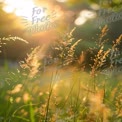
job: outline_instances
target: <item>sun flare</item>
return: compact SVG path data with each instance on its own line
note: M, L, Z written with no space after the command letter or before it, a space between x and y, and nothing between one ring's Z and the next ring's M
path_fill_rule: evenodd
M16 16L25 18L30 21L32 20L33 10L33 8L37 6L34 2L33 0L25 0L27 1L23 0L15 2L17 1L15 0L7 0L3 3L5 4L3 8L3 10L7 13L14 13ZM45 13L46 12L42 11L39 13L39 17L41 17L45 15ZM43 7L39 7L41 11L42 9L43 11Z

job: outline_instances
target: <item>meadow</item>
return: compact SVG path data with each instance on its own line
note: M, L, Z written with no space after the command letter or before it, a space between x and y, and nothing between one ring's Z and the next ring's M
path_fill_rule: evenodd
M89 48L91 52L95 49L98 52L90 59L94 62L89 65L91 69L86 70L84 65L82 65L83 61L87 62L87 60L83 60L83 55L80 59L76 59L75 55L75 51L77 46L81 40L74 42L72 35L73 31L66 35L64 41L59 41L53 46L53 51L56 51L55 55L56 57L51 56L50 62L44 63L44 57L40 57L40 53L44 50L45 46L39 46L32 50L31 54L28 54L24 61L18 62L18 67L11 68L6 63L0 67L0 122L122 122L122 81L121 70L118 71L114 70L121 66L121 57L118 52L120 51L119 48L122 38L121 34L116 40L112 42L111 46L106 48L107 39L103 38L107 35L108 29L106 25L101 31L99 35L97 46L94 48ZM112 50L115 52L111 55ZM72 64L75 59L75 64ZM53 58L56 60L51 60Z

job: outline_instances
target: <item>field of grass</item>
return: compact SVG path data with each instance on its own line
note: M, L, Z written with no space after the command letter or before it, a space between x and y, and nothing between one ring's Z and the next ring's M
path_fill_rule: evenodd
M90 71L77 70L79 69L67 65L67 66L63 65L67 59L62 57L57 57L62 59L61 62L62 67L58 67L52 64L48 66L46 66L44 70L39 70L40 65L41 65L38 59L38 54L40 50L39 46L32 51L32 52L25 60L25 61L20 63L20 67L12 69L6 65L0 68L0 122L122 122L122 79L121 72L112 72L112 70L108 73L102 74L99 69L101 65L110 52L110 49L103 51L103 44L102 42L97 53L94 59L94 63L91 67ZM120 41L122 37L119 37L112 46L111 50L114 50L117 45ZM71 59L72 58L73 50L75 44L70 48L71 50L66 56ZM102 37L107 33L105 32L106 28L103 28L101 36ZM59 56L66 54L61 50ZM115 68L111 64L109 69Z
M37 77L30 78L26 75L21 72L8 70L9 72L1 74L0 78L1 82L0 87L0 122L22 122L26 121L35 122L121 122L122 118L122 84L121 82L122 76L118 75L110 77L106 77L102 75L97 76L95 80L95 88L94 90L93 78L88 73L79 71L72 71L68 68L64 70L57 69L59 70L45 71L45 73L38 73ZM69 75L67 75L68 73L69 71Z

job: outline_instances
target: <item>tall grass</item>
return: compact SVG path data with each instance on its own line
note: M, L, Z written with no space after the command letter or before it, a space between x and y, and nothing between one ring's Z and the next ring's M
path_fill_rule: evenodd
M77 69L70 66L72 65L68 66L72 61L76 59L74 52L79 42L72 42L73 39L72 36L73 31L70 32L63 41L59 41L55 43L54 48L57 52L56 58L58 58L57 62L54 62L48 66L46 66L45 72L40 71L40 68L43 64L42 59L44 58L39 55L45 50L45 46L41 46L37 47L29 54L27 56L24 61L20 62L20 68L12 71L8 68L6 72L2 73L1 71L0 82L0 121L3 122L122 122L122 85L121 81L122 77L118 72L115 79L114 73L110 78L101 71L107 69L107 70L115 68L117 66L116 57L118 61L118 57L114 54L111 58L111 52L114 51L119 50L118 45L120 45L122 38L122 34L113 42L112 46L106 49L105 45L108 41L103 38L107 35L108 29L107 25L101 30L101 34L99 36L96 47L97 51L93 59L94 63L91 65L91 69L90 73L88 72L76 70ZM107 64L107 67L103 68L109 60L110 62L112 58L112 62ZM61 68L57 68L60 64Z

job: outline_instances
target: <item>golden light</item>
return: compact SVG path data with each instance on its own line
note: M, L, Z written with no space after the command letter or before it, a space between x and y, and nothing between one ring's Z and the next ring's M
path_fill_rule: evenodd
M21 17L25 17L25 19L30 20L32 20L32 16L34 7L36 7L36 5L33 0L25 0L27 1L23 0L19 1L13 0L7 0L4 2L5 6L4 5L3 10L7 13L13 13L17 16ZM39 15L39 17L41 17L45 15L45 12L43 11L41 11ZM44 8L40 7L38 8L41 10Z
M4 6L3 9L6 13L12 13L14 10L14 8L10 6Z
M88 10L84 10L80 12L80 16L91 19L91 18L95 18L96 17L96 13L92 11Z
M34 4L32 0L28 0L24 1L24 0L19 1L13 0L7 0L4 2L5 6L3 8L4 11L7 12L15 12L19 9L23 9L24 8L29 9L27 8L33 7ZM11 8L14 10L12 11L6 11L5 7L6 8Z
M55 0L58 2L67 2L69 0Z
M43 32L48 31L52 31L56 29L59 25L58 23L60 19L63 15L63 11L61 7L57 5L52 4L46 1L36 2L38 1L30 0L22 0L18 1L14 0L6 0L5 2L4 0L4 5L2 9L7 13L11 13L16 16L17 27L19 24L19 27L25 30L25 33L27 33L31 34Z
M84 22L86 22L90 19L92 19L96 17L96 13L94 11L86 10L82 10L79 15L79 16L75 21L76 26L77 25L82 25L86 23Z
M75 21L75 24L78 25L83 25L87 20L87 19L82 17L78 17Z

